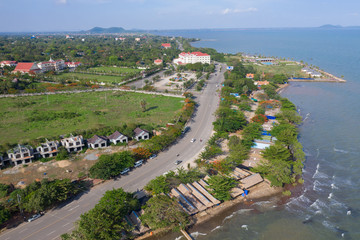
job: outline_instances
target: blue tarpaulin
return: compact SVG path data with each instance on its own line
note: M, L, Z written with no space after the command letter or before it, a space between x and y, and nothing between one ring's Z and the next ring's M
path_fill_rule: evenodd
M276 118L277 117L273 116L266 115L267 119L275 120Z
M271 134L270 133L266 131L262 131L261 134L261 135L266 136L271 136Z

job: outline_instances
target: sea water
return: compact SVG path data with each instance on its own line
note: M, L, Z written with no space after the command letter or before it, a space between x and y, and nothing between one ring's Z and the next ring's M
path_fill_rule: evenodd
M307 157L303 174L304 184L294 189L292 197L279 199L266 199L251 205L239 205L228 211L223 213L206 224L190 229L196 239L326 239L360 239L360 122L360 29L253 29L251 30L213 30L164 32L160 34L188 37L201 38L201 41L192 44L197 47L207 47L214 48L221 52L230 53L242 52L270 57L274 56L287 58L305 62L318 66L322 69L339 77L343 75L348 83L299 83L293 82L282 92L282 96L289 98L298 108L298 110L305 120L299 128L299 140L303 145ZM174 239L179 236L175 234L163 237L159 239Z

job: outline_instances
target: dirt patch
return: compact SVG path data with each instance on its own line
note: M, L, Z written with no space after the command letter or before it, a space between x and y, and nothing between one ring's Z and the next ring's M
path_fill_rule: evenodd
M52 164L55 166L56 166L56 165L61 168L64 168L70 166L72 163L68 160L61 160L63 161L59 161Z

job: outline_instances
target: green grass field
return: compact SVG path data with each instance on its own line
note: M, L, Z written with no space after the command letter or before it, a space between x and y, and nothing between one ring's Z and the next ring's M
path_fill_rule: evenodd
M47 100L47 96L39 96L8 98L0 98L0 132L1 136L0 140L0 144L9 143L23 143L41 137L51 137L70 133L76 130L83 130L96 128L100 126L119 126L125 123L136 123L149 124L155 126L164 126L167 122L171 121L180 110L183 105L183 99L179 98L145 94L107 91L109 92L99 92L68 94L49 95ZM147 103L147 111L143 112L140 103L143 98Z
M257 71L261 73L263 72L267 73L278 74L284 74L288 76L303 77L308 77L301 71L302 67L303 66L297 65L287 65L283 63L278 64L280 65L258 65L252 64Z
M96 67L88 69L91 72L110 73L123 74L138 73L139 73L143 70L139 69L128 68L112 67Z
M111 83L116 82L114 83L119 83L124 81L124 77L120 76L116 76L100 75L92 74L74 73L63 73L60 75L55 77L58 79L73 80L83 80L96 81L100 82Z

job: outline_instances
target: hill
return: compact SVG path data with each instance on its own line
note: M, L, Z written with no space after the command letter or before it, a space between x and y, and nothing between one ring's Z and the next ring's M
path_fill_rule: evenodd
M105 28L99 27L95 27L91 29L86 31L88 33L94 34L111 33L122 33L127 31L124 28L120 27L115 27Z

